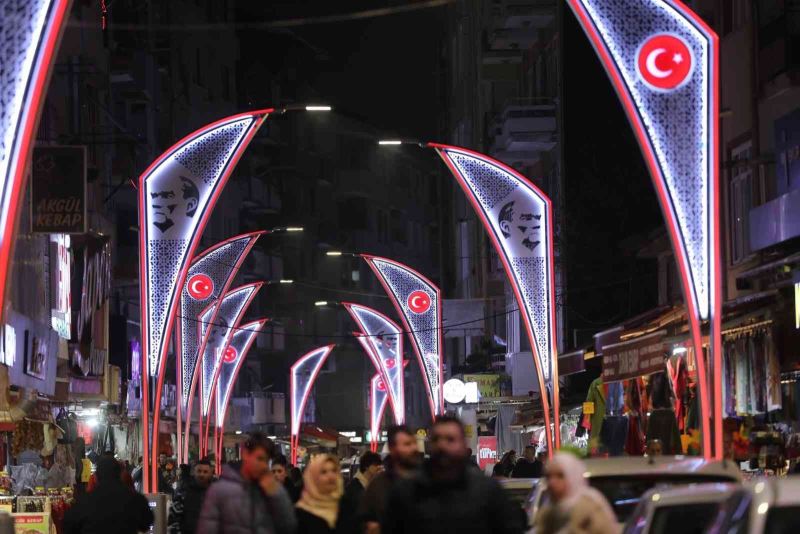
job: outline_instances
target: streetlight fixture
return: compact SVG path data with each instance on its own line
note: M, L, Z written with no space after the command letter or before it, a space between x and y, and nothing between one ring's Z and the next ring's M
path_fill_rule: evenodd
M317 301L313 304L318 307L323 307L328 305L328 301Z
M380 145L400 145L404 143L400 140L394 140L389 139L385 140L379 140L378 143Z
M287 232L303 232L305 228L301 227L286 227L285 230Z
M342 256L343 253L340 251L327 251L326 254L326 256Z
M290 279L282 279L278 282L281 284L293 284L294 282L294 280Z
M331 106L325 105L309 105L305 106L305 111L316 112L328 112L332 111L332 110Z

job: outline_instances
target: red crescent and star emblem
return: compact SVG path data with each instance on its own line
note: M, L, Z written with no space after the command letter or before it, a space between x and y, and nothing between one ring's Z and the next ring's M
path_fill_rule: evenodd
M683 39L671 34L659 34L649 38L640 48L637 59L638 72L645 83L652 88L661 91L670 91L678 88L688 80L693 68L693 59L689 47Z
M223 359L222 357L224 363L231 363L235 361L238 355L237 351L233 346L228 346L223 353Z
M385 362L387 369L391 369L395 367L395 359L393 358L388 358Z
M423 314L429 310L432 302L430 296L425 292L421 290L415 290L408 296L407 302L409 309L416 314Z
M380 378L377 382L376 387L379 391L386 391L386 386L383 380L381 379Z
M191 277L187 283L187 291L191 297L197 300L204 300L211 296L214 290L214 284L210 277L204 274L196 274Z

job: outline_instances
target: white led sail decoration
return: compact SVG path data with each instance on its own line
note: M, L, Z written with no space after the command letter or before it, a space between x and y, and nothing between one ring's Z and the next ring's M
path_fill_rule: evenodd
M410 337L412 346L419 362L426 388L432 415L436 416L444 413L444 402L441 386L443 379L443 352L442 301L440 289L428 279L418 272L403 264L390 259L366 255L362 255L381 283L392 301Z
M182 464L188 456L188 441L192 404L196 387L196 368L199 354L203 353L202 340L198 320L200 313L227 292L242 263L262 232L254 232L225 240L204 251L194 258L188 271L180 302L180 320L176 333L176 346L180 349L176 364L178 397L178 454ZM186 419L187 431L183 440L184 432L181 423L182 416ZM205 322L214 324L215 314L210 314Z
M12 255L19 204L24 191L28 167L51 72L61 35L67 21L70 4L70 0L0 0L0 321L2 319L9 265Z
M157 158L139 178L140 278L140 300L143 356L142 393L149 406L143 410L143 435L146 441L150 430L149 415L154 406L159 406L170 337L189 265L211 211L241 155L271 110L262 110L229 117L206 126L184 138ZM151 490L157 479L157 463L150 462L151 470L145 478L145 490ZM158 428L159 410L154 409L152 427ZM153 454L157 453L158 441L156 432L151 444ZM148 464L150 451L144 446L144 464ZM150 395L150 377L155 379L154 394Z
M312 350L297 360L290 369L290 413L291 451L291 464L297 465L297 449L299 445L299 434L304 410L311 390L322 367L335 346L333 343Z
M230 342L224 351L214 396L216 401L215 413L219 439L215 446L216 457L221 459L222 447L222 438L224 434L224 422L232 391L242 365L246 359L248 353L259 332L267 322L267 319L261 319L241 326L232 334Z
M377 372L370 381L370 428L371 434L370 447L373 452L377 452L381 425L388 399L388 394L386 385L382 377L381 373Z
M603 64L622 103L641 148L665 216L682 282L696 355L702 353L701 322L709 319L711 326L711 358L713 362L714 454L719 458L722 453L721 369L721 270L719 224L718 133L718 38L705 22L678 0L568 0ZM697 358L704 455L712 455L707 374L703 358Z
M383 377L388 387L389 401L392 407L394 417L396 424L405 424L404 373L402 364L403 358L403 340L401 328L389 318L373 309L353 303L342 303L361 331L354 334L361 345Z
M437 144L431 144L443 159L478 214L505 268L511 288L514 292L530 342L541 393L548 450L550 454L560 442L559 424L554 424L554 436L551 429L550 406L552 396L553 421L559 422L558 385L554 279L553 218L551 201L542 191L515 170L485 155L461 148Z

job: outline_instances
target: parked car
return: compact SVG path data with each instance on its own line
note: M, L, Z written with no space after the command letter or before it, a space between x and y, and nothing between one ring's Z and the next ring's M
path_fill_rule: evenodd
M540 479L536 478L503 478L499 479L496 479L512 501L520 505L520 507L524 507L527 502L530 495Z
M738 482L742 479L738 467L731 462L710 461L695 457L677 456L660 456L651 458L639 457L621 457L589 459L585 461L586 469L584 475L590 484L604 495L613 509L619 523L624 524L635 509L643 495L653 488L664 488L689 484ZM535 486L526 505L526 512L531 526L537 512L548 500L545 478L540 483Z
M783 479L759 479L743 485L729 483L719 484L702 484L666 489L654 489L644 496L625 526L625 534L658 534L674 532L728 534L783 534L796 533L800 528L800 477L791 477Z

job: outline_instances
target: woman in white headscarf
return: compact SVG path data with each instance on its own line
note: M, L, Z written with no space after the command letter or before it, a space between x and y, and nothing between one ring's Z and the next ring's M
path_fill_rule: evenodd
M534 520L537 534L616 534L620 529L610 505L599 491L589 486L584 476L585 466L582 461L575 456L565 452L559 452L546 464L545 475L550 502L539 510Z
M302 495L296 506L298 525L297 534L327 534L335 532L339 508L339 503L343 493L343 483L337 458L331 455L323 454L313 458L304 472L304 483Z

